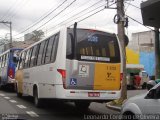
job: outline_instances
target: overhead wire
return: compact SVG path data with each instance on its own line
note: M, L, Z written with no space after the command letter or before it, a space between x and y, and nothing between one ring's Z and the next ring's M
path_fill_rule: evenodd
M9 19L7 20L11 20L17 13L20 8L22 10L24 7L25 6L32 0L26 0L25 2L24 0L24 4L23 2L19 7L18 6L16 10L12 12L13 14L7 18Z
M7 10L1 18L0 16L0 20L4 20L3 19L11 10L12 8L13 10L13 6L14 8L16 3L17 5L18 0L17 0L14 2L14 6L12 5L10 5L10 6Z
M25 32L39 23L50 15L60 7L68 0L66 0L64 1L54 9L51 11L46 15L37 21L29 27L26 29L15 35L13 36L16 36Z
M29 1L27 0L21 0L21 1L17 3L17 4L12 7L12 9L9 9L11 10L7 12L9 13L5 14L5 16L1 19L4 20L10 20L7 18L10 18L13 14L14 12L14 15L17 8L18 10L20 6L21 8L23 4Z
M72 1L72 2L59 12L54 16L47 21L37 28L34 30L37 30L48 23L52 20L59 15L68 8L75 2L77 1L75 0ZM16 39L22 38L24 36L17 38Z
M28 28L34 25L33 24L37 23L39 21L52 12L52 13L57 10L56 8L61 7L58 5L58 7L55 8L55 5L54 6L52 6L52 8L47 11L47 12L45 12L44 14L40 16L38 19L35 20L32 24L28 25L22 29L18 31L21 31L21 32ZM67 0L64 0L67 1ZM52 11L53 11L53 12ZM16 35L15 36L16 36Z
M71 19L73 16L79 15L81 13L89 9L90 8L94 6L97 5L97 2L92 5L86 9L83 10L78 13L70 17L71 17L61 22L62 22L56 25L56 27L62 24L67 24L91 12L92 12L107 4L106 3L95 8L96 8L89 11L87 13L82 14L81 16L78 16L75 18L74 19ZM55 28L55 26L50 28L49 28L49 30ZM71 19L70 21L68 21L69 19ZM101 0L99 1L98 2L100 2ZM68 22L66 22L67 20ZM66 23L65 23L66 22Z
M104 9L107 9L105 7L91 14L84 18L78 21L77 21L77 24L78 22L81 22L87 19L88 18L104 10ZM50 32L53 29L62 24L64 21L58 24L58 25L55 25L55 26L49 29ZM100 6L94 9L94 10L91 10L94 11L100 8L100 7L102 7L102 6ZM111 5L109 5L109 7L115 4L115 3L112 4ZM74 20L72 20L68 22L66 24ZM69 27L75 24L72 24ZM107 4L104 4L103 6ZM91 12L91 11L90 12ZM74 19L75 20L75 19Z
M142 25L147 28L154 31L153 29L147 26L135 19L127 15L126 14L127 17L136 22L140 24L141 25Z

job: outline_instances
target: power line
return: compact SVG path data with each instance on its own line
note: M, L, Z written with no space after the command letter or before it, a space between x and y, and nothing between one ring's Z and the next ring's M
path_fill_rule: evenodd
M39 23L50 15L60 7L68 0L66 0L64 1L58 6L46 15L42 18L29 27L21 32L13 36L16 36L20 34L25 32Z
M5 20L8 18L6 17L10 18L11 17L11 13L15 14L16 10L17 9L18 9L23 6L24 6L25 3L29 1L27 0L23 0L22 2L22 0L18 3L16 4L18 5L14 5L12 8L12 9L9 10L7 14L6 13L2 19Z
M8 8L8 9L0 19L1 21L11 10L11 8L12 10L14 6L12 5ZM15 0L17 1L15 3L14 1L14 5L18 3L17 2L19 0Z
M144 25L144 24L133 18L127 15L126 14L127 17L140 24L149 29L155 31L153 29L149 27Z
M90 8L94 6L95 4L96 6L98 2L85 9L74 15L67 19L63 21L57 25L53 27L49 28L51 29L55 28L57 26L63 24L61 23L67 24L85 15L96 10L105 5L106 5L106 3L102 5L97 7L97 8L91 10L86 13L82 14L82 15L75 18L69 21L68 20L72 18L72 17L77 15ZM68 21L67 23L63 23L67 21ZM102 0L98 1L100 2Z
M130 5L141 10L141 8L137 6L127 2L124 3L128 3L126 4Z
M58 13L46 22L40 26L36 29L34 30L37 30L48 23L52 20L59 15L68 8L75 2L77 1L75 0L73 1L63 9ZM15 39L19 39L23 37L24 36L17 38Z
M21 11L24 7L25 6L30 2L28 1L32 1L30 0L28 0L26 1L20 5L19 6L18 8L17 6L17 10L16 8L14 12L12 11L13 14L9 17L10 20L16 15L18 10L21 9ZM8 18L4 19L5 20Z
M102 11L103 10L107 8L104 8L100 10L95 12L92 14L80 20L78 22L80 22ZM55 28L65 22L63 21L57 25L56 25L53 27L49 29L51 31L51 29ZM99 9L100 7L102 7L102 6L100 6L96 8L94 10L91 10L93 11ZM110 6L114 5L115 3L111 4ZM72 20L66 23L66 24L74 20ZM70 25L71 26L74 24ZM104 6L104 5L103 6ZM90 11L91 12L91 11ZM75 20L75 19L74 19Z
M105 9L107 8L104 8L100 10L84 18L78 21L79 22L83 21L92 16L104 10ZM112 4L108 6L109 7L115 4L115 3ZM98 6L98 8L99 8L99 7Z

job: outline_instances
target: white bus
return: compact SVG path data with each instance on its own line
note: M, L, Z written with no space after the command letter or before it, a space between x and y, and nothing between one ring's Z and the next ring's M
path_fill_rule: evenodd
M106 32L92 29L72 28L63 27L56 32L51 36L32 45L25 49L21 53L21 59L18 64L16 75L17 85L17 96L28 95L34 97L34 103L38 108L41 104L43 99L60 99L66 101L70 101L74 102L77 108L87 109L91 102L104 102L120 98L121 88L122 66L122 59L120 43L116 35Z

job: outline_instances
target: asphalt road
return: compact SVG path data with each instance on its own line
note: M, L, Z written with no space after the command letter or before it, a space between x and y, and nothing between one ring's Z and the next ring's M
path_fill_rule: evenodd
M83 113L77 110L73 103L66 103L55 101L57 102L47 101L43 104L45 104L43 108L36 108L33 103L33 99L30 97L17 98L15 93L8 92L4 91L0 91L0 115L1 115L0 119L4 120L4 119L8 117L14 119L14 120L17 118L23 120L21 119L34 120L77 120L92 119L92 117L101 117L101 119L108 119L106 118L110 115L119 114L118 112L111 110L105 107L105 103L101 104L102 103L92 103L89 108L89 111ZM128 93L128 97L130 97L146 92L146 90L129 90Z

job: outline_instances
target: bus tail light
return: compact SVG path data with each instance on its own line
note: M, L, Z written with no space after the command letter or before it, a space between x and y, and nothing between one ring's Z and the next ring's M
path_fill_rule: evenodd
M120 81L124 80L123 79L123 73L120 73Z
M62 76L63 88L66 89L66 70L61 69L57 69L57 70Z
M9 68L9 73L8 71L9 75L8 73L9 77L13 79L14 77L14 72L12 68Z

